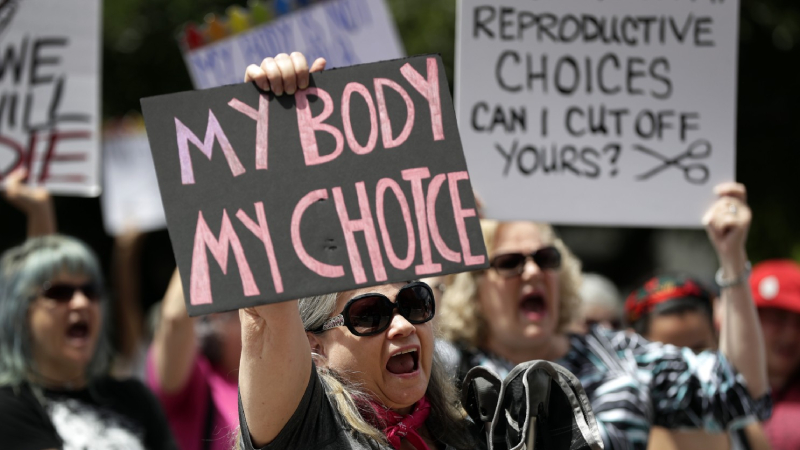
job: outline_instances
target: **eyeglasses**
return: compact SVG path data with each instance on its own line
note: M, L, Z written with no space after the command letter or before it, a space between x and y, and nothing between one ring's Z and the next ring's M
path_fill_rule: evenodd
M523 273L526 262L530 257L542 270L555 269L561 268L561 255L557 248L553 246L548 246L537 250L529 254L517 253L509 253L497 255L491 260L490 265L500 275L507 278L517 276Z
M399 310L400 315L413 324L420 324L430 321L435 315L435 301L431 288L423 282L412 282L400 289L396 296L396 302L392 302L389 298L382 294L376 293L363 294L353 298L346 304L341 314L326 320L320 328L308 331L318 334L336 327L346 326L351 333L357 336L372 336L382 332L388 328L393 318L395 309Z
M43 286L42 296L60 303L67 303L72 300L76 291L81 291L86 298L94 302L100 300L100 289L95 283L88 283L81 285L74 285L66 283L52 283L46 282Z

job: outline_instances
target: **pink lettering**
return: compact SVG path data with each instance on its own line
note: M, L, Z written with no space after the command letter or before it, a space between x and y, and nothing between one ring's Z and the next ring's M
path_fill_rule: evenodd
M233 249L234 254L239 270L245 296L254 296L260 294L245 256L243 248L233 228L226 210L223 210L223 214L219 240L215 238L204 219L202 211L199 211L193 250L190 285L190 301L192 305L213 303L211 289L211 283L206 248L210 251L221 268L223 274L227 274L229 247Z
M426 168L415 168L401 171L403 179L411 182L412 191L420 238L420 244L423 260L423 264L415 266L416 275L433 274L441 271L441 264L433 263L428 235L428 228L426 216L425 198L421 179L430 177L430 171Z
M437 174L431 181L428 187L427 200L426 205L428 222L432 240L440 254L445 258L449 260L457 263L461 261L461 254L452 250L447 246L440 234L436 217L436 201L442 184L448 177L444 174Z
M370 153L374 148L377 142L378 133L377 118L375 107L373 104L373 100L371 95L365 86L360 83L352 82L345 87L342 97L342 116L345 135L349 146L354 153L361 155ZM350 97L354 92L360 94L366 102L369 109L370 117L370 132L367 144L363 147L357 141L352 129L350 114Z
M427 61L427 81L408 63L402 66L401 71L403 75L416 90L428 100L434 141L444 140L444 132L442 122L442 116L439 89L438 70L438 66L434 58L428 58Z
M394 268L404 270L408 268L412 263L415 255L416 247L415 236L409 206L407 200L398 183L392 179L388 178L383 178L378 181L376 189L376 211L379 225L381 229L382 239L388 259ZM400 205L407 232L408 247L406 258L402 259L398 258L394 250L387 227L384 213L385 203L385 191L388 189L392 190Z
M383 78L376 78L374 82L381 126L382 138L384 148L393 148L398 146L405 142L409 136L413 127L415 115L415 111L413 103L407 92L397 83L389 79ZM383 86L387 86L399 93L405 102L407 110L407 119L402 131L397 138L392 138L392 130L390 118L387 109L385 96Z
M334 108L331 96L324 90L314 87L310 87L304 90L299 90L295 94L299 133L305 160L306 166L321 164L331 161L340 155L343 150L343 143L344 139L341 132L331 125L323 123L332 113ZM336 148L331 154L320 156L315 131L325 131L332 135L336 142ZM312 118L308 100L309 94L318 97L324 104L323 112L316 118Z
M228 103L229 106L251 118L257 122L256 135L256 148L255 161L257 170L267 170L268 166L268 111L269 103L267 98L263 94L259 98L259 106L258 111L238 99L234 98Z
M292 242L296 253L303 264L315 273L321 276L329 278L335 278L344 276L344 270L342 266L338 265L330 265L322 262L310 256L305 249L300 234L300 226L303 215L310 205L319 200L327 199L328 195L326 189L319 189L306 194L297 204L292 216L290 229Z
M175 120L177 137L177 141L181 166L181 174L182 184L194 184L195 182L190 154L189 153L189 142L193 143L199 149L211 160L213 147L215 140L219 141L221 148L233 175L238 176L245 172L244 168L235 153L213 112L209 108L209 117L205 136L203 142L187 127L176 117Z
M455 221L464 258L465 265L478 265L484 263L484 256L480 255L476 256L471 254L470 245L464 219L470 217L476 216L476 212L474 208L462 209L457 183L460 180L465 180L469 179L468 173L464 170L459 172L453 172L448 174L448 181Z
M367 245L371 263L376 281L386 281L387 277L381 256L380 247L370 209L364 182L355 183L357 193L361 219L355 220L349 219L343 195L340 187L332 188L338 215L343 229L348 250L348 254L356 283L366 283L367 279L363 267L354 234L357 231L363 231Z
M247 215L242 209L238 210L236 216L250 231L264 243L270 266L271 275L273 280L276 292L283 293L283 287L281 275L278 267L273 244L269 231L264 209L263 202L258 202L254 204L256 210L256 214L258 222L257 224L251 219Z

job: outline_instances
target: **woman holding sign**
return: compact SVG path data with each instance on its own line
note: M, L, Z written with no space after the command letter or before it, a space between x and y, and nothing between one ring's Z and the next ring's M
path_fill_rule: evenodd
M600 438L585 394L575 376L550 363L520 367L519 383L506 390L489 402L493 380L477 379L472 389L465 390L462 409L452 377L435 349L433 320L436 307L432 288L421 281L401 281L241 310L242 348L239 376L240 448L289 449L447 450L493 448L522 448L571 449L600 449ZM309 73L304 56L296 53L266 59L260 67L250 66L246 78L265 90L290 94L309 85ZM535 386L548 386L551 390L529 389L523 380L537 380ZM325 60L316 60L312 71L322 69Z
M475 365L490 366L502 376L516 364L527 360L544 359L559 363L579 377L590 398L606 449L646 449L650 426L657 425L672 428L705 428L719 432L748 415L764 420L770 413L761 331L747 285L749 266L744 245L751 218L743 185L730 183L717 187L719 198L707 213L704 222L721 264L717 280L722 290L722 326L719 352L706 352L696 355L690 350L648 342L638 335L593 328L586 336L570 335L566 329L578 307L579 264L548 225L524 222L502 223L487 221L482 224L491 266L488 271L459 274L444 295L440 324L445 335L460 348L462 373Z
M430 286L420 282L390 284L245 309L240 312L242 332L242 350L239 381L241 438L242 448L284 449L288 448L353 449L476 449L463 412L459 407L456 391L434 352L434 340L431 322L436 308ZM265 59L260 67L252 65L247 70L246 81L253 81L264 90L290 94L309 85L309 70L305 59L299 52ZM318 58L310 72L324 69L325 61ZM382 318L374 323L358 320L365 315Z

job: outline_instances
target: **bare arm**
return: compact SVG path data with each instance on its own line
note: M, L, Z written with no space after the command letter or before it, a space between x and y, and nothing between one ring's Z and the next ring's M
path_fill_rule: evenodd
M143 314L140 299L140 261L141 247L144 235L137 231L129 231L115 238L114 249L114 270L117 310L115 320L119 329L120 340L119 345L121 356L127 362L135 358L139 344L142 340L144 332Z
M284 427L298 406L308 383L311 367L311 356L309 344L300 318L297 301L291 301L240 310L242 333L242 352L239 375L239 388L245 415L253 444L259 447L271 442Z
M239 388L245 415L253 444L258 447L270 442L279 434L297 408L307 386L311 372L311 357L309 343L299 314L297 300L240 310L242 332L242 351L239 375ZM294 93L298 89L307 88L309 70L304 55L294 53L290 56L283 54L265 59L260 66L250 65L247 70L245 81L254 81L262 90L271 90L277 95ZM317 59L309 72L323 70L325 63L324 59Z
M764 343L756 309L752 300L749 284L746 279L742 282L721 290L721 324L720 349L747 381L748 390L753 398L759 398L767 392L768 385L767 381ZM746 202L746 191L743 185L736 183L724 183L717 186L715 190L720 197L705 215L704 221L708 235L716 251L724 279L732 280L743 274L748 260L745 244L752 216L751 211Z
M756 422L750 424L745 427L745 434L750 445L753 450L770 450L771 448L769 441L761 424L761 423Z
M185 305L180 275L176 269L171 279L162 303L161 318L153 339L153 354L155 366L155 372L162 391L166 393L174 393L180 391L188 380L193 362L198 352L194 327L194 319L188 316Z
M8 175L5 181L5 198L11 204L26 215L27 221L27 238L53 234L57 231L55 211L52 199L48 190L42 187L30 187L24 181L27 175L27 169L22 168L14 171Z

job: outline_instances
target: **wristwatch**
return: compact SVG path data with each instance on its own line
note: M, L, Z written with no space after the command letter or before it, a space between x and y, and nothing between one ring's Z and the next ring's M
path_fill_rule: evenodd
M741 284L748 280L751 272L752 267L750 261L746 261L744 269L740 275L732 279L725 279L723 276L723 270L720 266L715 275L715 281L721 290L722 289L733 287Z

